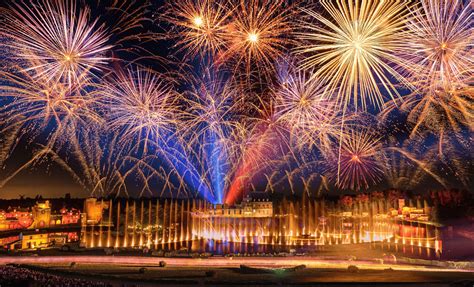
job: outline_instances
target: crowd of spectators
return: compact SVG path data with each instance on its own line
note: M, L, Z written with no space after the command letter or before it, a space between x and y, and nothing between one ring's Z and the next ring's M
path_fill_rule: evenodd
M110 286L110 285L102 282L90 281L82 279L65 277L55 275L33 270L27 268L16 266L0 266L0 286L13 286L17 287L22 286L39 286L43 287L63 286L67 287L70 286L78 287L85 286L95 286L99 287L106 286Z

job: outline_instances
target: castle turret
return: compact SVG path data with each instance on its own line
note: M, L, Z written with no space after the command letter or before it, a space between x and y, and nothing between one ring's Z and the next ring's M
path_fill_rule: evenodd
M32 228L44 228L49 227L51 218L51 208L50 203L47 199L45 202L37 202L35 206L32 208L33 220L33 224L29 227Z

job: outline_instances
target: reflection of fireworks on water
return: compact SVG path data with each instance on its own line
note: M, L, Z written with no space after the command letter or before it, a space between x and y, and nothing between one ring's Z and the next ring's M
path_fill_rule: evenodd
M322 1L321 3L325 11L329 14L330 18L312 10L304 10L317 24L305 20L301 25L303 31L298 33L298 37L305 42L297 48L297 52L304 55L302 68L315 68L314 76L327 83L327 90L339 90L335 94L338 102L345 107L352 103L357 107L359 101L364 109L368 102L379 106L384 103L384 93L389 95L393 100L399 95L391 77L402 79L401 75L389 65L400 61L391 53L398 45L397 40L403 37L405 6L404 2L357 0L355 4L351 1Z

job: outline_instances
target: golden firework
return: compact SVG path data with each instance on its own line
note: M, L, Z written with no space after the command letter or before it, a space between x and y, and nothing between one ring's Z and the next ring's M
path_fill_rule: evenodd
M325 85L317 79L310 79L309 73L293 68L289 72L285 72L278 85L273 92L275 100L275 113L278 118L287 128L294 139L298 142L298 146L315 146L321 150L326 150L333 144L333 140L341 138L341 128L342 120L341 116L337 110L334 101L327 98Z
M303 42L295 51L305 56L301 67L305 69L314 69L313 78L318 78L327 84L327 90L337 90L335 95L339 104L343 105L344 109L352 103L357 108L360 103L365 110L368 100L372 105L381 106L384 102L385 94L394 99L399 97L394 78L400 81L404 78L391 65L399 62L399 58L395 57L393 52L400 44L400 39L404 37L404 29L406 10L406 4L402 1L342 0L330 1L324 0L320 3L329 17L313 10L303 9L311 18L301 23L302 31L297 33L297 37Z
M460 131L463 127L467 126L469 130L473 130L474 114L474 94L472 86L472 79L474 68L474 57L472 57L472 44L474 40L474 34L472 30L471 8L468 4L464 6L462 1L435 1L427 0L421 2L420 6L413 7L407 25L408 31L404 46L397 47L395 55L402 59L400 68L413 87L413 91L404 97L402 103L398 106L394 103L390 103L387 112L399 109L408 113L408 121L414 124L412 134L418 132L420 127L429 128L429 130L440 135L445 131Z
M281 57L287 52L289 43L291 44L291 35L293 30L291 17L294 12L288 4L283 0L251 0L249 1L241 0L239 5L235 8L229 23L226 29L226 39L228 47L219 57L219 62L226 62L231 61L235 68L243 66L247 74L257 71L264 72L272 71L275 64L275 60Z
M184 0L182 1L173 1L168 3L166 11L163 18L173 26L167 34L168 37L176 40L175 46L180 48L176 51L185 51L186 54L193 57L198 54L202 55L209 54L213 55L226 48L225 34L228 21L233 9L229 2L223 1L201 0Z
M96 73L102 71L104 67L111 59L104 54L112 48L107 43L109 36L104 26L99 26L96 21L91 20L91 9L86 6L79 8L75 2L67 0L53 1L49 0L40 5L29 6L19 2L14 4L12 9L5 9L3 14L5 18L0 29L0 35L12 40L5 42L12 50L18 61L26 62L25 71L34 71L34 75L53 82L60 81L66 82L71 85L96 75Z
M5 103L0 110L5 125L18 124L33 135L37 135L45 130L49 124L55 127L50 130L48 138L48 146L54 145L59 138L66 136L69 131L86 127L88 125L102 122L102 118L96 110L98 104L97 99L87 93L88 86L85 82L71 84L63 83L57 80L53 81L46 77L44 73L39 72L39 75L33 72L21 71L17 73L4 72L0 74L6 83L0 86L0 99Z
M474 34L472 30L472 9L468 4L464 6L462 1L456 0L423 0L419 6L412 7L410 16L407 24L408 32L404 41L406 45L400 45L396 51L396 56L402 58L401 65L411 83L420 94L427 93L432 94L437 91L449 92L466 87L473 74L474 68L474 60L472 56L472 44L474 40Z

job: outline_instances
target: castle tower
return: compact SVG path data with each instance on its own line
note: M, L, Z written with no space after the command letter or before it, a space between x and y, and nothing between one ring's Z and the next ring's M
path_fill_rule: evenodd
M32 228L46 228L50 226L51 214L51 208L50 203L47 199L45 202L37 202L35 206L32 208L33 218L33 224L29 227Z

